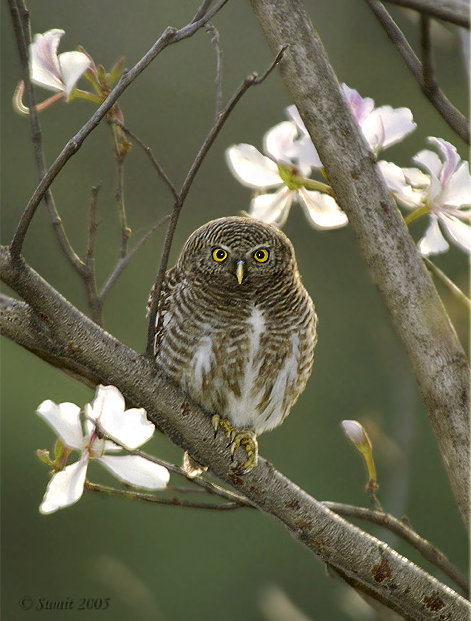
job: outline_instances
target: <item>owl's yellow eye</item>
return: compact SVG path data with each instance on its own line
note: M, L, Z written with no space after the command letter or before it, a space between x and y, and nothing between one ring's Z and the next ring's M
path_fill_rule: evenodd
M256 261L260 263L263 263L267 261L269 257L269 252L266 248L261 248L255 251L253 256Z
M226 259L228 255L227 251L221 248L217 248L213 250L212 255L213 259L217 262L222 262Z

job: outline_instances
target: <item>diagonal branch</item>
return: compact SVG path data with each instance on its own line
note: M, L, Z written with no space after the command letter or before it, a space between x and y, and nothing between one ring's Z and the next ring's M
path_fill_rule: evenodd
M217 476L234 487L258 508L283 524L294 537L321 560L343 575L359 589L401 614L404 618L416 621L437 618L431 607L444 618L465 621L471 610L469 602L380 541L342 519L302 490L262 458L251 473L240 477L232 468L226 439L221 436L215 438L210 418L175 387L150 360L125 346L86 317L57 292L21 259L13 259L7 247L0 249L0 276L31 308L37 317L47 317L47 331L53 338L47 352L56 363L85 369L87 377L94 376L102 383L116 385L130 403L138 404L146 409L149 418L178 445L189 452L199 463L207 464ZM21 339L16 332L10 331L11 339ZM5 328L5 321L0 317L0 327Z
M347 215L372 279L378 288L408 355L427 409L431 425L436 437L463 520L468 526L469 504L469 369L467 360L452 325L401 215L390 196L378 171L374 157L365 143L341 93L338 82L314 27L300 0L293 0L287 5L271 0L251 0L261 27L272 49L289 42L289 47L280 66L283 80L302 118L320 157L340 205Z
M336 513L345 517L356 518L373 523L389 530L403 539L420 552L423 557L431 562L456 583L467 597L469 596L469 580L449 561L445 555L428 541L423 538L406 523L385 512L329 501L325 501L323 504Z
M125 90L165 48L182 40L190 37L201 28L226 4L227 0L219 0L214 7L206 11L204 16L178 30L168 26L157 41L132 69L123 73L119 81L107 98L73 138L69 140L59 155L44 175L29 201L22 215L10 246L12 255L15 259L19 258L22 246L31 221L40 202L58 174L68 161L80 148L87 137L98 125Z
M434 80L432 83L424 79L423 67L406 38L383 5L379 0L366 0L367 3L418 83L422 91L443 118L454 131L468 144L470 143L469 121L448 99L443 92L438 86Z
M386 0L387 2L418 11L423 14L443 20L470 29L469 5L467 2L460 0Z

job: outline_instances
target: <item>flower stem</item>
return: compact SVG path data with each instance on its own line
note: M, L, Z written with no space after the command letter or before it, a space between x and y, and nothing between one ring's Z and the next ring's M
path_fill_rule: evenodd
M429 213L430 213L430 206L427 204L417 209L407 216L404 220L407 226L409 226L412 222Z

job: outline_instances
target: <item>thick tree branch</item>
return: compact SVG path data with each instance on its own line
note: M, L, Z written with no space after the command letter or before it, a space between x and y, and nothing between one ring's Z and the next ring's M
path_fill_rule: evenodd
M326 173L342 209L346 212L373 281L377 286L389 311L396 329L406 349L427 409L463 519L468 526L469 504L469 443L468 392L469 370L466 358L450 321L400 214L381 178L374 159L349 111L323 46L300 0L283 3L272 0L251 0L258 19L272 50L289 43L289 48L280 64L283 80L303 120L324 165Z
M356 518L373 523L387 529L400 537L420 552L422 556L439 568L459 586L465 596L469 597L469 581L468 577L461 573L446 557L443 553L413 530L408 524L388 513L367 508L354 506L325 500L323 504L336 513L345 517Z
M378 540L337 516L294 484L261 457L257 468L247 475L241 477L232 470L227 441L220 435L215 439L210 418L172 385L152 362L121 343L81 313L20 259L13 260L7 247L0 248L0 277L29 305L33 326L23 323L24 329L31 334L35 331L52 363L68 368L83 369L85 379L93 377L102 383L116 385L130 403L138 404L146 409L150 419L177 444L189 452L199 463L208 464L216 475L234 487L252 503L281 522L291 534L321 559L360 589L408 619L416 621L437 618L436 610L445 618L463 621L469 617L470 605L463 598ZM1 330L16 342L25 343L29 337L21 334L21 325L11 330L3 314L0 319Z

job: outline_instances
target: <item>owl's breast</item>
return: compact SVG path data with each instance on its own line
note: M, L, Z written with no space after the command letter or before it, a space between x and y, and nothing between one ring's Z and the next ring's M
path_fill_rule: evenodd
M301 367L307 367L309 375L311 359L306 366L306 358L301 346L303 335L297 330L282 330L259 308L254 305L242 320L228 323L221 321L206 322L194 331L194 343L181 355L177 380L183 390L210 413L217 413L226 418L237 428L252 428L259 434L280 424L297 398L307 379L300 376Z

